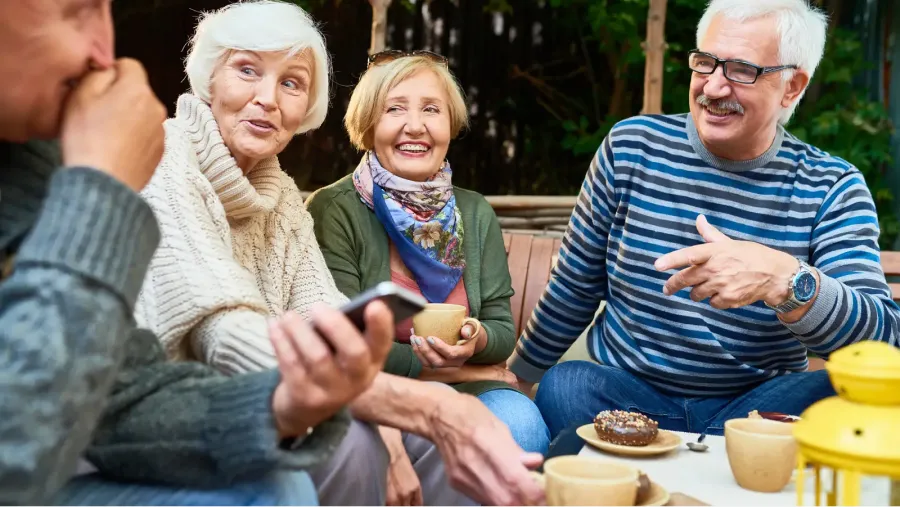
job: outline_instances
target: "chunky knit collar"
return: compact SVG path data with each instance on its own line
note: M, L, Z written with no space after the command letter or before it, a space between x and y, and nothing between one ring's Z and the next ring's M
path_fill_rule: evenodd
M208 104L194 95L184 93L177 101L176 117L185 127L188 135L196 151L201 171L210 182L223 205L229 219L239 219L274 210L281 192L281 168L276 156L259 162L251 172L245 176L222 139L217 123Z

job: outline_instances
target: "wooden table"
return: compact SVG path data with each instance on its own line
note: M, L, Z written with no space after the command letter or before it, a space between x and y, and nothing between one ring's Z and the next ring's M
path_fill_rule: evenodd
M692 452L683 445L667 454L651 457L627 457L617 456L585 446L579 454L629 463L645 472L652 480L671 492L684 493L710 505L751 505L755 506L798 505L794 479L780 493L759 493L746 490L737 485L731 472L726 453L724 437L708 436L704 442L710 447L706 453ZM890 483L889 479L866 477L862 483L861 505L889 505ZM806 473L805 505L815 505L812 477ZM698 439L698 434L677 432L685 442ZM825 504L824 497L821 504Z

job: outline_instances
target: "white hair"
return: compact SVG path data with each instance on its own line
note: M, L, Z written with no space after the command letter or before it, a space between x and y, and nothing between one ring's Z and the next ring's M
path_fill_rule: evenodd
M711 0L698 25L696 38L698 48L715 16L722 15L728 19L742 22L770 16L776 25L780 37L779 48L779 65L796 65L808 74L811 79L823 56L826 41L828 21L827 15L804 0ZM806 91L805 88L790 107L785 109L779 117L779 123L783 125L789 121ZM794 74L790 69L782 72L784 81L790 80Z
M290 56L309 49L312 53L314 67L306 116L295 134L303 133L320 127L327 114L329 97L330 61L323 37L312 18L300 7L280 1L266 0L256 0L236 3L215 11L203 14L190 43L190 50L185 62L185 69L194 95L207 102L211 103L211 81L214 73L230 51L239 50L263 52L276 52L287 51Z

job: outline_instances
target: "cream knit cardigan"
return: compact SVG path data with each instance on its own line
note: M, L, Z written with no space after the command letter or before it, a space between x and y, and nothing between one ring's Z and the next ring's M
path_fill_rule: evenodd
M138 324L157 332L171 358L201 360L228 374L272 368L278 365L268 336L267 319L292 309L305 317L311 305L319 301L336 307L347 300L336 287L316 241L312 219L293 180L281 170L276 156L261 162L245 177L224 143L209 105L188 93L179 97L175 118L165 121L165 154L152 179L142 194L157 216L163 239L152 261L136 309Z

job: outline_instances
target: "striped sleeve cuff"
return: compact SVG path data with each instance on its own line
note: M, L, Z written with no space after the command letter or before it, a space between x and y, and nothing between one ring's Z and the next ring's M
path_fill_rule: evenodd
M829 334L823 327L829 319L834 317L837 313L835 308L843 288L840 282L814 268L818 272L820 283L819 292L815 300L807 313L797 321L792 323L784 323L785 327L802 341L820 342L821 338Z
M518 377L528 382L536 383L540 381L547 370L543 368L534 365L518 354L520 353L516 349L507 361L507 368Z
M117 293L133 308L151 258L160 240L160 233L150 207L132 190L103 172L87 167L75 167L57 171L50 181L47 196L34 227L18 252L16 265L37 264L56 266L75 272L110 288Z

